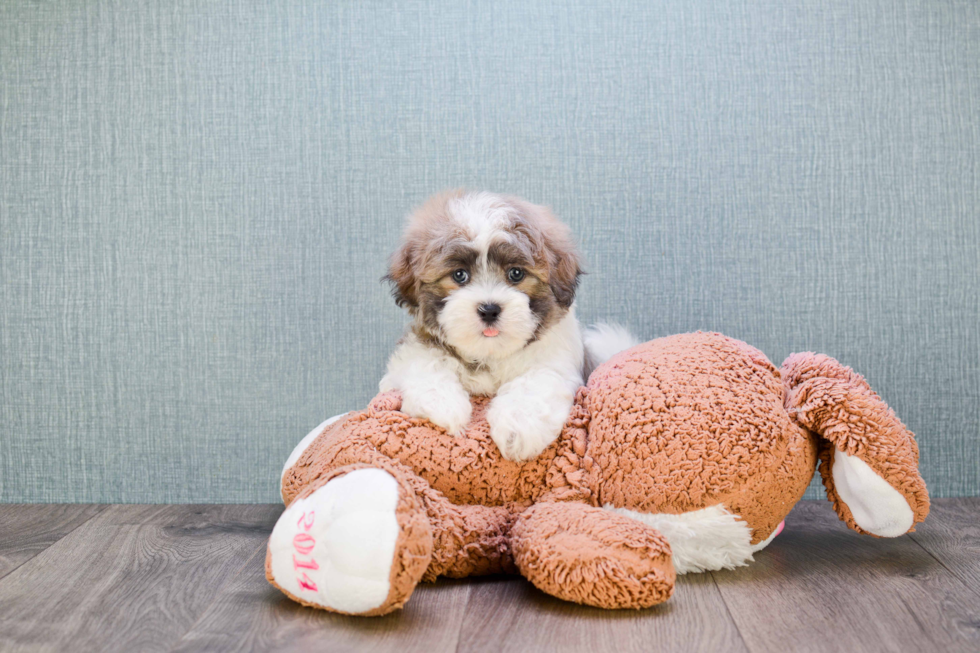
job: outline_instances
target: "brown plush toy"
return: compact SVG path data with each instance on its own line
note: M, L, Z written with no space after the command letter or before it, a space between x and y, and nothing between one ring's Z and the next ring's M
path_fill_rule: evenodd
M561 436L536 459L522 464L503 459L491 438L484 415L489 399L473 398L473 417L465 436L455 437L425 421L401 414L398 394L379 394L367 408L330 420L301 441L282 474L282 496L287 507L270 536L265 569L270 582L302 604L347 614L383 615L403 606L420 580L518 571L543 591L566 600L607 608L644 608L669 599L677 573L742 566L769 543L810 482L818 458L826 491L842 521L858 532L891 538L909 531L928 514L929 497L917 469L918 450L913 436L860 376L829 357L807 353L790 356L778 371L759 350L721 335L701 332L653 340L618 354L595 370L580 392Z

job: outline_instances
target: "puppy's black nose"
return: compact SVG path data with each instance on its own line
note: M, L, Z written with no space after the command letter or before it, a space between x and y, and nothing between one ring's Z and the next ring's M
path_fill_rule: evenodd
M502 309L498 304L494 303L481 304L477 309L477 311L483 322L489 325L493 324L499 316Z

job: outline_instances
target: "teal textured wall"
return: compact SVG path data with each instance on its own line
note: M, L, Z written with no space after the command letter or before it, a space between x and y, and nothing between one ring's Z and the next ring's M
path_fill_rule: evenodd
M980 4L973 2L838 0L569 2L320 2L235 0L35 2L10 0L0 10L0 501L275 501L279 467L294 443L322 418L368 401L404 320L379 281L405 212L433 191L459 185L516 193L552 206L576 231L589 264L578 302L582 318L621 320L646 337L698 329L718 330L749 341L778 362L793 350L822 350L862 372L920 438L924 475L937 496L980 494Z

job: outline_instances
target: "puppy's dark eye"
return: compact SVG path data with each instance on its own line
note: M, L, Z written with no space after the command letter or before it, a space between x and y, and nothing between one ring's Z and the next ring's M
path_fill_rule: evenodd
M518 283L522 281L525 277L525 271L520 268L516 267L509 269L507 275L509 280L513 283Z
M459 269L452 272L452 277L455 282L460 285L465 284L469 280L470 276L467 270L463 269Z

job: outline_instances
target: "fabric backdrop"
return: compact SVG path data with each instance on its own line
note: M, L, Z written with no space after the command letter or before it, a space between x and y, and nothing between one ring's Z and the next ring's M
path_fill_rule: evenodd
M756 345L778 364L793 350L824 351L863 373L919 438L923 472L935 496L980 494L980 162L980 2L962 1L782 0L725 3L714 0L397 2L220 0L8 2L0 8L0 501L223 502L275 501L280 465L300 437L325 417L366 404L405 321L379 280L405 213L432 192L455 185L513 193L551 206L577 233L589 267L577 302L582 319L625 322L645 338L699 329L718 330Z

